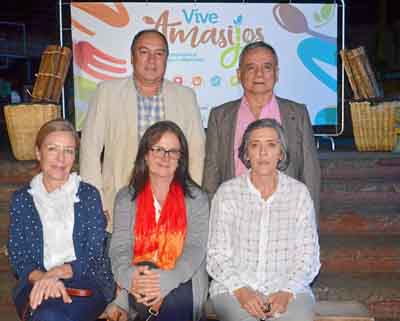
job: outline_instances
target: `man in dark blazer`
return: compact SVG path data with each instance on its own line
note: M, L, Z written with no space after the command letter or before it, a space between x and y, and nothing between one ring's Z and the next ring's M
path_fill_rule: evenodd
M308 188L315 205L317 214L319 210L320 176L320 168L310 119L305 105L274 96L273 90L278 78L278 60L275 50L264 42L260 41L246 45L240 56L237 76L244 90L244 96L239 100L228 102L211 110L208 123L206 142L206 152L203 176L203 187L211 199L221 183L236 176L238 172L238 164L235 149L238 137L237 133L246 123L245 117L249 122L249 115L255 120L259 118L276 118L284 128L288 141L290 163L285 173L303 182Z

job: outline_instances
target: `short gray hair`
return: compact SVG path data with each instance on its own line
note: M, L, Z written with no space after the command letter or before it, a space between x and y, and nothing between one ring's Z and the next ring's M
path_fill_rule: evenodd
M276 52L274 48L269 44L263 41L256 41L258 42L253 42L246 45L242 50L239 57L239 68L240 68L245 55L249 52L248 51L259 48L262 48L271 52L275 60L277 67L278 65L278 57Z
M254 130L262 128L270 128L274 129L277 133L279 142L281 146L282 154L282 159L278 161L277 165L277 169L282 171L287 169L290 161L288 148L286 136L282 127L275 119L264 118L255 121L248 125L244 133L241 144L239 148L239 158L246 167L248 168L252 167L248 158L248 147L251 135Z

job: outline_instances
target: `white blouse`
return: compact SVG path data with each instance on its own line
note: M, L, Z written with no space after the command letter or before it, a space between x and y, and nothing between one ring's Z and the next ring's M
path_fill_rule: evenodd
M71 261L76 260L73 238L74 218L74 203L79 202L77 194L81 178L75 173L70 174L68 181L61 187L49 193L44 186L42 172L32 179L30 186L32 187L28 192L32 195L35 206L39 214L41 221L43 230L44 254L44 266L47 270Z

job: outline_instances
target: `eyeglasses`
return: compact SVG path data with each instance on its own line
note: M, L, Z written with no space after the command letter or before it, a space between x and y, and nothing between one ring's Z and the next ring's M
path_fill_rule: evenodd
M172 149L168 150L160 146L154 146L150 148L150 149L154 155L155 156L161 158L165 156L168 156L170 159L177 160L179 159L181 155L181 151L180 150Z
M57 153L61 152L65 155L72 156L70 157L75 156L75 148L70 146L64 146L56 144L50 144L46 145L47 152L52 155L56 155Z

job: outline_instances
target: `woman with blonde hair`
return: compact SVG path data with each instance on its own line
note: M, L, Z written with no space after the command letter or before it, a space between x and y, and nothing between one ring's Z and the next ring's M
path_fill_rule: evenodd
M42 171L32 179L30 183L14 193L11 202L8 246L10 263L18 279L13 295L18 313L22 320L37 321L94 321L104 310L107 304L114 296L115 288L109 260L104 252L105 228L106 222L99 193L96 188L82 181L79 175L71 172L75 160L79 139L75 130L70 122L63 120L53 120L41 126L36 141L36 154Z

